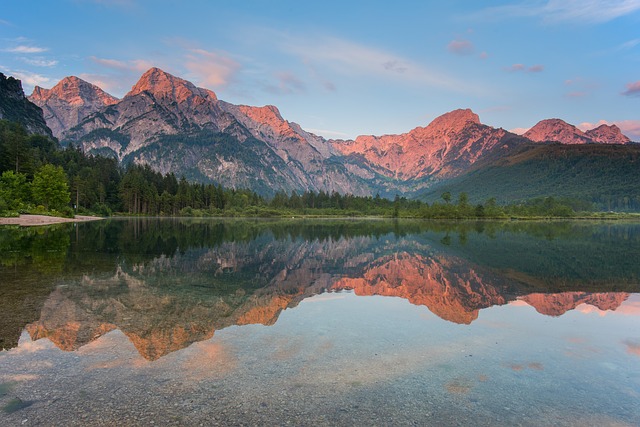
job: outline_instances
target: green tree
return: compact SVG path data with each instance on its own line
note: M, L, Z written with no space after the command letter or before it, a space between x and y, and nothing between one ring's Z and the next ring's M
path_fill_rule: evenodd
M448 205L450 202L452 197L450 192L446 192L441 195L441 197Z
M44 205L46 209L55 209L60 210L70 203L70 194L66 175L62 167L46 164L39 169L34 176L32 184L32 192L33 200L36 204L40 204Z
M19 173L15 173L12 171L5 171L0 178L0 198L4 200L6 205L4 209L13 210L17 210L22 208L29 198L29 185L26 180L26 175Z

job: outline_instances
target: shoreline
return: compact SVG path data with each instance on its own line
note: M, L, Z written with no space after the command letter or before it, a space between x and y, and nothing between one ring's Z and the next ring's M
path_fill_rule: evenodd
M8 218L0 217L0 226L5 225L15 225L28 227L33 226L40 226L74 222L73 223L101 220L105 218L99 217L78 215L73 218L68 218L40 215L30 215L22 214L18 217Z

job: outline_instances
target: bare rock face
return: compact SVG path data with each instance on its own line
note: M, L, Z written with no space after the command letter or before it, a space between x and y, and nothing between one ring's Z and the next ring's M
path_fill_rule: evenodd
M52 133L45 122L41 108L28 100L23 92L21 81L12 77L7 77L0 72L0 119L21 123L28 133L44 135L51 137Z
M574 126L565 122L560 119L547 119L539 122L523 135L527 138L535 142L542 142L549 141L560 142L566 144L584 144L592 141L580 130Z
M594 129L583 132L576 127L560 119L547 119L539 122L522 136L536 142L559 142L563 144L588 144L592 143L615 144L626 144L632 141L624 135L616 125L608 125L604 124Z
M468 109L459 109L445 114L435 119L426 127L418 127L405 134L377 136L358 136L355 140L345 141L339 140L333 141L334 147L345 155L355 154L362 155L368 162L377 167L384 175L404 181L428 176L441 177L453 177L478 160L486 152L504 144L504 139L515 136L502 129L497 129L481 124L477 115Z
M614 124L615 125L609 125L603 124L593 129L586 131L585 134L588 137L593 141L597 143L612 144L627 144L631 142L631 140L621 132L620 128Z
M100 88L77 77L71 76L63 79L51 89L46 89L36 86L29 100L42 108L45 120L56 138L62 138L65 131L77 125L81 120L107 106L117 103L118 99L105 92Z
M300 190L305 190L346 193L362 195L370 194L370 188L354 179L352 173L343 165L334 161L335 157L340 155L328 141L321 137L305 131L297 124L283 119L279 111L275 106L269 105L262 107L257 107L242 105L236 105L221 101L220 104L223 109L231 114L257 139L265 142L283 161L287 163L303 186Z
M79 90L67 90L65 97L38 89L32 96L54 111L51 116L68 118L58 122L63 141L81 145L86 152L113 156L120 161L147 164L161 173L172 172L192 180L219 183L230 188L250 188L262 194L273 194L277 191L333 191L363 195L372 193L362 178L355 178L330 144L322 138L304 131L299 125L284 120L274 106L261 107L239 106L219 101L215 93L157 68L150 68L120 101L109 99L108 106L95 90L93 98L97 100L89 109L88 96L78 96ZM82 88L76 79L70 78L57 85L56 93L75 82L75 89ZM62 97L66 103L59 102Z

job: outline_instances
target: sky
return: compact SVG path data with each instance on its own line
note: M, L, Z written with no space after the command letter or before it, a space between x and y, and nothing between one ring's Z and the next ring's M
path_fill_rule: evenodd
M405 1L179 0L23 0L5 3L0 10L0 72L20 78L28 95L36 84L48 89L66 76L74 75L97 85L116 97L123 97L148 68L155 66L215 92L220 99L236 104L277 106L284 118L300 124L305 129L330 138L351 138L363 134L396 134L426 125L439 115L458 108L471 108L485 124L521 132L545 118L560 118L585 130L601 123L617 124L632 139L640 142L640 0Z

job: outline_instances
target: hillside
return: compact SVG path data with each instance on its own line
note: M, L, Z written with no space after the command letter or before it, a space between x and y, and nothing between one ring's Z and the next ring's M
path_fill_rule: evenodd
M494 196L499 203L509 203L534 198L552 196L586 200L594 203L596 208L606 210L640 210L640 144L617 145L588 144L584 145L546 144L527 143L514 148L505 156L491 159L476 165L467 173L449 181L442 182L421 194L422 198L431 201L438 200L443 192L455 194L466 192L472 202L480 202Z

